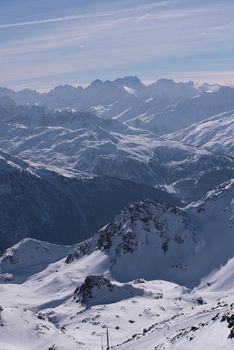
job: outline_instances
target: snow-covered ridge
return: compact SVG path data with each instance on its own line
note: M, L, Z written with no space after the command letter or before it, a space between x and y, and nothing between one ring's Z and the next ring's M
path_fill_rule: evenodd
M184 99L174 104L168 105L163 109L158 110L155 101L151 102L151 106L147 106L146 110L143 113L135 114L135 116L129 116L127 123L132 126L152 131L159 134L166 134L176 132L215 115L234 110L234 89L230 87L221 87L219 90L211 93L207 93Z
M182 83L177 83L169 79L161 79L154 83L146 87L137 77L126 76L128 77L119 78L113 81L108 80L104 81L97 79L85 88L72 86L67 84L60 86L58 86L46 93L40 93L34 90L26 89L19 92L15 92L9 89L0 88L0 96L9 96L18 104L37 104L44 105L50 108L58 108L77 107L80 109L87 109L92 106L96 105L97 100L102 104L106 105L117 100L119 102L118 110L122 106L134 101L140 100L146 96L157 96L161 98L169 97L169 101L173 97L174 101L186 97L190 97L207 90L206 86L199 86L192 82ZM134 95L134 99L128 97L129 94Z
M60 112L50 111L41 107L27 107L25 112L16 113L13 119L1 123L0 140L0 148L11 154L36 163L46 164L47 167L52 166L66 170L65 175L70 168L70 173L76 172L106 175L149 185L161 187L176 192L186 200L197 199L204 193L218 184L234 176L234 170L233 159L202 149L165 138L149 131L129 127L117 120L100 118L89 112L78 112L74 113L67 111ZM212 174L213 184L206 179L205 172Z
M46 93L40 93L27 89L17 93L11 90L2 88L0 90L0 97L10 97L18 104L24 105L45 106L50 109L77 111L82 111L86 110L93 111L103 118L115 118L121 121L131 121L144 125L144 121L158 118L158 113L164 113L163 109L192 98L204 95L212 95L219 92L219 90L225 88L220 86L212 86L207 84L199 85L190 81L188 82L176 82L170 79L161 79L146 87L137 77L125 77L110 81L102 81L99 79L94 80L87 88L73 87L69 85L59 86ZM156 122L157 132L162 133L167 132L161 124ZM176 126L183 128L184 119ZM209 99L202 108L207 109L209 103ZM168 122L165 128L170 128ZM153 128L154 124L152 120L151 127ZM14 113L14 108L12 105L12 110ZM199 102L197 107L199 108ZM227 109L221 111L227 111Z
M231 258L234 250L233 226L234 212L233 200L234 196L234 179L210 193L202 200L189 206L183 210L174 206L152 201L145 201L133 204L124 209L112 222L99 231L99 234L89 241L81 244L67 260L67 264L95 251L95 249L102 251L108 258L111 275L116 279L122 281L128 281L138 278L170 280L180 284L191 285L197 284L202 277L209 273L212 269L217 268ZM222 252L218 247L222 244Z
M43 259L48 263L66 256L65 264L71 265L87 257L98 254L106 260L105 264L100 266L100 272L106 273L106 265L113 279L126 282L139 278L151 279L164 279L187 285L197 284L199 280L214 269L226 263L232 256L234 248L233 227L234 211L233 201L234 197L234 179L211 192L202 200L183 209L157 201L147 200L131 204L121 211L114 220L105 226L92 238L76 245L75 249L71 250L72 247L62 247L51 244L29 239L24 240L12 248L8 249L1 260L2 272L11 273L26 267L32 261L34 265L39 265ZM222 252L214 247L220 247L222 241ZM222 227L222 236L219 234ZM70 249L70 255L66 254ZM128 265L128 269L123 268Z
M234 144L233 140L234 130L234 112L231 111L226 113L222 113L207 119L201 122L194 124L187 128L175 133L167 135L168 138L187 144L193 145L198 147L202 147L209 150L220 153L229 155L234 157Z
M55 262L65 257L75 246L62 246L27 238L28 239L24 239L17 244L10 248L8 248L0 259L0 274L12 274L12 280L19 282L24 280L28 276L36 273L44 269L50 264Z

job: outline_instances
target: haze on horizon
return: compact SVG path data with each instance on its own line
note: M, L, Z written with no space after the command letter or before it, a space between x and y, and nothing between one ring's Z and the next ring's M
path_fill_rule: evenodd
M1 72L0 85L17 90L28 87L46 91L56 85L67 83L74 85L86 85L96 78L111 80L123 75L138 75L145 83L162 78L171 78L177 80L193 80L199 82L234 84L234 63L233 59L234 49L233 28L234 4L233 0L214 0L205 2L201 0L160 0L156 1L130 0L109 1L105 0L94 0L90 2L83 0L43 0L39 1L25 0L11 0L0 3L0 56Z

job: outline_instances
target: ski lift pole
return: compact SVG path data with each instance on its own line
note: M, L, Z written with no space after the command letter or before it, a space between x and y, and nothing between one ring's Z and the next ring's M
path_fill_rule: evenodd
M110 350L109 338L109 334L108 327L106 331L107 342L107 346L106 350Z

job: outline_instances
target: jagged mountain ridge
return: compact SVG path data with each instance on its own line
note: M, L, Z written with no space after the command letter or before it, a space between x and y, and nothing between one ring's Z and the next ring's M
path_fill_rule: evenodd
M194 107L191 99L196 98L196 107L198 115L194 116L197 122L201 116L201 107L207 109L206 103L210 104L210 99L214 98L214 104L217 104L216 94L218 94L219 99L223 101L222 106L216 106L214 114L228 110L230 92L227 87L211 86L207 84L199 85L192 82L176 82L170 79L161 79L147 86L142 83L138 77L125 77L110 81L102 81L98 78L85 88L79 87L73 87L67 84L63 86L59 86L46 93L40 93L36 91L27 89L19 92L15 92L11 90L2 88L0 90L0 96L7 96L14 100L18 105L24 104L45 106L51 109L70 109L82 111L88 110L104 118L115 118L121 121L127 121L133 125L151 130L161 134L164 133L174 131L175 125L169 121L176 115L180 123L176 123L176 128L182 128L188 125L188 119L182 120L180 114L188 113L193 114ZM212 109L210 109L209 116L211 116ZM187 106L185 101L189 101ZM165 119L168 120L165 125ZM218 92L221 88L222 92Z
M170 205L166 205L152 201L148 201L132 204L125 209L109 224L99 231L99 235L80 245L67 260L69 264L75 259L79 259L84 255L92 253L97 249L107 256L112 277L121 281L129 281L137 278L169 280L181 284L190 285L198 284L201 278L207 274L213 269L218 267L232 257L234 245L234 209L233 205L234 191L234 179L210 192L201 200L182 209ZM222 245L222 252L218 249ZM127 270L123 266L128 266Z
M17 92L4 88L0 88L0 96L8 96L14 100L18 105L31 104L43 105L49 108L79 108L80 110L95 109L104 116L109 117L120 114L133 104L140 103L148 98L154 97L161 107L177 102L184 98L192 97L203 92L208 87L204 86L198 86L191 82L184 83L184 82L177 83L170 79L160 79L146 87L137 76L127 76L122 78L118 78L112 81L108 80L104 81L97 79L85 88L79 87L74 87L68 84L56 87L48 92L40 93L34 90L27 89Z

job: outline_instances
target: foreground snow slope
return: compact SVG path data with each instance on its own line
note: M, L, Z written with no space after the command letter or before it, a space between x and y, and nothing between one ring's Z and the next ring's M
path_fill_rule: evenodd
M234 242L234 214L233 199L234 181L230 181L217 188L200 201L182 210L173 206L151 201L146 201L130 205L117 216L114 221L106 226L93 238L77 245L72 251L69 247L59 247L32 240L25 240L7 251L0 262L4 273L0 277L0 320L1 326L0 349L5 350L12 349L23 350L74 349L95 350L100 348L108 327L112 347L118 349L175 349L179 350L196 349L232 349L234 345L233 301L234 293L234 285L232 277L232 261ZM48 266L44 267L38 272L34 269L45 255ZM200 286L192 290L182 285ZM68 248L70 252L67 257L62 257ZM19 284L22 274L25 282ZM9 273L13 274L9 282Z
M55 280L49 286L44 284L41 276L22 285L2 285L0 290L1 298L1 331L0 346L1 350L16 349L25 350L72 349L101 349L101 343L105 341L106 326L110 330L111 345L118 345L135 335L147 333L154 323L168 324L169 320L173 320L178 312L177 320L183 311L191 312L194 307L198 313L198 306L202 299L198 294L171 283L162 281L137 281L126 286L112 280L112 288L109 292L106 286L101 287L102 300L93 295L93 305L88 307L72 297L76 286L79 282L77 278L73 280L73 286L59 271ZM60 292L56 291L56 281L60 282ZM82 271L77 269L77 274L82 280ZM131 290L131 294L124 295L124 290ZM122 299L118 301L119 290L121 294ZM101 304L104 295L106 304ZM79 264L81 270L83 264Z
M1 287L1 303L3 311L1 313L1 331L0 346L1 350L16 349L20 350L77 349L101 349L102 341L105 345L105 338L106 326L109 330L110 341L113 348L126 350L130 349L145 350L160 349L175 349L186 350L191 348L195 350L208 349L223 349L228 350L233 348L233 339L228 338L231 332L225 316L233 313L233 290L227 294L223 293L222 297L217 293L204 293L205 300L201 298L203 291L198 293L168 282L160 281L143 281L134 283L131 287L142 291L142 296L133 295L129 298L117 302L95 305L89 308L79 303L72 298L56 307L53 299L49 296L50 303L41 305L42 297L42 291L36 289L34 285L17 286L17 290L5 285ZM47 290L44 286L44 292L49 294ZM37 294L33 299L33 293Z

